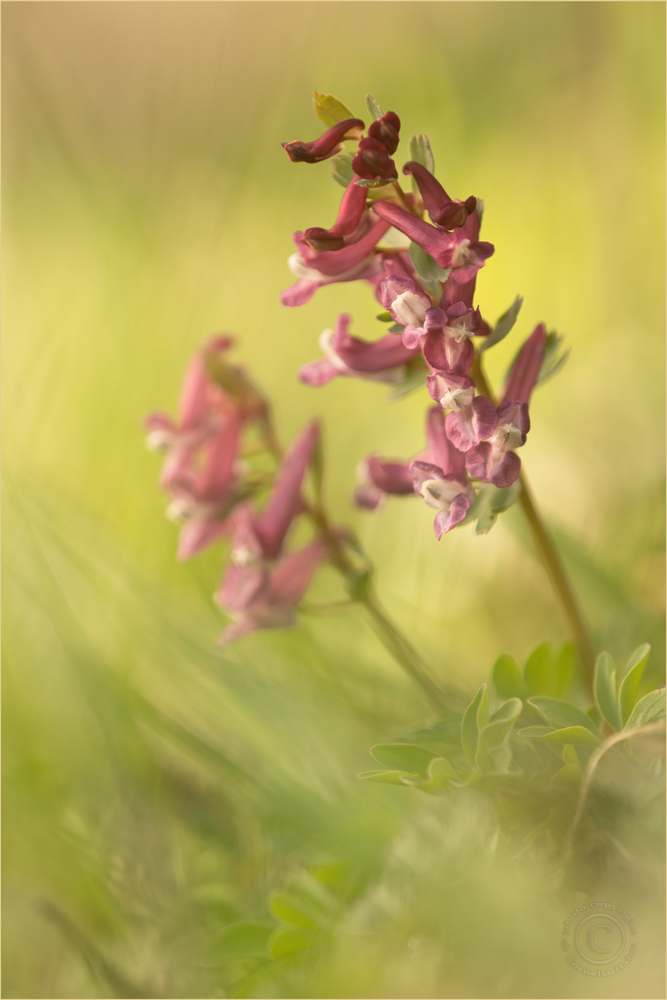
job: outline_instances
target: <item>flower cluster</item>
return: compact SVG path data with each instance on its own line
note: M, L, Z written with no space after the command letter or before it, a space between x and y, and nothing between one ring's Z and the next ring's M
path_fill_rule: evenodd
M297 250L288 263L299 280L281 295L284 306L306 304L322 285L353 280L368 281L384 311L378 318L390 324L388 334L374 341L361 340L349 334L350 317L344 314L319 338L324 357L301 368L303 382L318 387L341 375L411 387L424 385L436 405L427 416L427 449L411 462L391 462L371 455L363 465L363 482L355 497L360 506L375 508L385 494L417 494L438 511L434 522L437 538L470 517L482 483L505 490L519 478L521 462L515 450L524 444L530 425L528 406L533 388L544 371L545 353L554 346L543 324L538 325L519 351L498 406L488 397L478 364L479 351L503 338L514 323L521 300L491 329L474 303L477 274L494 252L493 244L479 240L483 203L473 195L461 200L450 197L434 175L433 157L427 137L413 135L403 173L413 180L412 194L402 191L393 157L398 148L401 123L394 111L384 114L372 98L366 98L373 120L364 138L364 123L331 97L323 112L322 95L316 95L315 110L329 124L332 110L342 118L312 143L284 143L290 159L313 163L334 156L334 178L346 186L337 218L331 229L316 227L293 234ZM343 141L357 142L357 152L344 151Z
M314 422L305 427L280 459L276 475L252 467L244 445L253 432L260 437L254 453L277 452L269 421L267 404L241 368L229 364L225 357L233 342L226 336L211 339L195 356L186 372L176 422L160 411L146 417L149 447L167 452L159 483L169 496L168 516L181 523L178 559L187 560L224 536L231 539L230 561L215 594L216 602L236 620L223 632L223 644L256 629L294 624L296 608L321 561L329 554L329 541L322 532L300 550L288 551L285 542L296 519L308 510L302 494L302 483L318 447L319 426Z

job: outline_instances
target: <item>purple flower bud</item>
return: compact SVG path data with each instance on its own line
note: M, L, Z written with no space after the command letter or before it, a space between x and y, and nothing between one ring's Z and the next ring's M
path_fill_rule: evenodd
M358 151L352 162L352 169L359 177L363 179L392 181L397 180L398 176L397 170L394 162L390 157L386 147L383 142L373 138L361 139Z
M354 138L347 134L364 128L364 122L359 119L347 119L334 125L324 132L318 139L311 142L293 141L282 144L292 162L305 162L312 163L327 159L342 150L341 142L346 138Z
M399 134L401 125L399 117L393 112L389 111L382 117L372 122L368 129L368 134L369 138L380 141L384 146L390 156L397 150L399 143Z

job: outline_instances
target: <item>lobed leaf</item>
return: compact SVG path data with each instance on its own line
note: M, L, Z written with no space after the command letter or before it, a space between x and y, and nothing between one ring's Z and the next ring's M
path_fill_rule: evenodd
M562 784L568 786L576 785L580 784L582 776L582 769L577 765L569 763L562 768L553 776L553 781L558 784Z
M614 661L609 652L602 652L596 662L594 678L594 689L596 702L604 719L617 731L622 728L621 715L616 690L616 673Z
M549 743L564 743L596 747L601 741L601 737L597 736L589 729L582 726L575 726L554 730L547 727L536 726L526 728L518 731L517 735Z
M313 103L315 112L322 122L329 128L348 119L353 119L357 117L342 103L335 96L321 93L314 91ZM348 133L348 137L353 138L360 138L362 134L362 129L353 129Z
M368 93L365 98L366 107L370 116L373 121L383 117L383 113L377 101Z
M451 269L442 269L431 256L414 242L411 242L409 249L410 257L415 270L420 277L426 281L431 282L444 282L449 275Z
M352 167L353 153L348 151L343 151L332 158L331 163L332 166L331 175L341 186L347 188L353 180L355 175Z
M268 943L276 925L259 922L249 921L242 921L224 928L216 941L215 948L216 957L222 961L256 957L266 957L268 953Z
M314 941L314 934L306 931L288 928L279 928L273 933L268 946L269 954L275 959L282 959L298 953L311 947Z
M429 764L438 754L425 748L411 744L379 744L372 747L370 753L376 761L387 768L398 769L420 777L427 777Z
M526 687L517 661L511 656L503 653L495 662L492 672L492 681L497 692L502 698L520 698L526 696Z
M552 646L548 641L537 646L528 658L524 668L524 678L528 692L532 695L545 695L550 693L553 662Z
M618 699L622 722L626 723L636 703L639 685L651 648L649 644L645 643L637 648L630 657L626 665L623 677L619 687Z
M561 699L549 697L533 697L528 700L529 704L537 709L549 722L558 727L571 726L581 726L588 729L594 736L599 737L599 732L593 721L586 713L570 703Z
M663 688L651 692L643 697L636 705L631 713L629 718L625 725L625 729L637 728L665 717L665 689Z
M567 693L571 685L574 672L574 668L576 656L576 649L573 643L566 643L561 650L556 661L555 674L555 696L562 699Z
M404 786L406 783L403 778L415 779L415 775L403 771L395 770L374 770L358 773L357 779Z
M306 910L300 900L294 896L283 891L276 891L271 894L269 901L269 908L274 917L281 921L306 930L314 930L319 925L312 915Z
M461 723L461 738L464 751L471 765L475 764L480 729L484 728L488 721L488 696L486 684L482 684L472 701L466 709Z
M562 355L558 357L562 345L564 341L564 337L552 331L548 333L545 346L542 362L535 385L536 387L556 375L564 366L571 352L570 348Z
M409 150L410 160L420 163L423 166L433 175L435 170L433 154L428 137L420 134L411 136L409 143ZM413 177L413 190L418 191L418 187Z

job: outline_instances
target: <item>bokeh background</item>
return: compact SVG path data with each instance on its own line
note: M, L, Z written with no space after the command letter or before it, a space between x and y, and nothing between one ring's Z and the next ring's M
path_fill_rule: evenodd
M320 133L310 100L314 89L334 94L362 117L366 92L402 117L404 138L421 131L431 138L438 175L452 194L485 198L484 236L497 250L478 280L478 302L492 323L520 292L525 304L515 331L487 360L497 385L520 340L541 320L564 334L573 353L565 370L536 393L523 464L573 577L597 645L623 659L642 640L654 645L647 687L661 682L664 668L663 430L664 312L664 3L251 2L9 3L2 7L4 384L4 997L207 996L663 996L661 909L652 862L632 885L608 887L640 923L642 953L625 973L599 984L575 975L562 961L559 927L569 911L533 878L496 864L484 845L485 807L358 783L371 746L429 723L430 713L356 611L304 618L297 629L253 635L222 654L215 647L224 618L210 602L222 561L219 547L184 565L175 564L176 527L164 519L157 458L144 451L142 417L152 408L174 409L184 364L204 337L221 329L238 333L238 356L274 399L277 423L285 440L317 414L326 426L328 495L335 518L355 526L376 564L380 597L438 674L472 695L501 651L522 657L541 640L565 641L567 629L516 509L483 538L464 528L436 543L426 505L398 497L371 517L350 506L356 463L369 451L407 457L422 447L424 394L389 405L384 388L343 378L319 391L297 383L297 368L318 355L317 335L345 310L361 337L377 333L376 306L367 287L332 285L299 311L280 307L293 231L333 222L340 193L327 165L290 164L279 143ZM283 972L247 980L220 945L220 929L240 918L270 921L267 896L324 865L332 881L350 879L348 931L337 947ZM314 596L335 600L337 583L324 572Z

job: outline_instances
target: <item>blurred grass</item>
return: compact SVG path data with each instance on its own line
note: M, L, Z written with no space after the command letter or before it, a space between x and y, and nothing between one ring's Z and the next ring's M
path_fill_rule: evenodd
M492 322L520 291L526 299L517 331L488 360L497 383L520 340L540 319L564 333L574 352L564 373L537 393L523 461L582 597L598 647L624 658L641 640L653 642L650 683L664 671L663 413L664 329L664 7L658 3L44 4L3 6L4 302L4 818L5 996L73 997L122 995L123 988L160 996L225 996L232 980L215 963L215 932L237 918L268 918L266 897L304 867L324 861L346 862L363 884L346 952L249 988L254 996L575 996L597 984L574 982L557 949L563 912L483 852L484 816L474 801L457 809L392 789L357 787L369 745L428 721L428 713L356 613L304 618L297 630L252 636L222 656L214 649L222 621L209 600L221 565L219 550L176 566L174 527L163 519L156 460L143 449L141 418L152 407L174 408L184 362L206 335L222 328L239 333L238 355L272 396L285 439L317 413L326 424L329 496L336 518L354 524L376 563L382 599L440 674L472 692L501 650L520 655L540 640L565 638L565 627L517 512L511 510L487 538L457 531L436 545L427 508L399 498L374 517L353 512L349 504L356 462L369 450L406 457L422 447L423 395L389 407L382 388L342 379L318 393L296 382L297 366L318 355L317 337L339 311L351 312L359 335L375 334L375 306L367 288L331 285L300 311L280 308L292 231L333 221L339 192L326 166L291 166L278 143L318 133L309 98L313 89L334 93L359 114L366 91L401 115L404 135L429 133L439 175L452 194L485 198L484 234L498 249L478 280L481 309ZM617 996L662 996L660 976L647 959L661 947L661 921L641 884L610 884L619 905L638 905L645 958L612 982ZM449 943L443 954L417 953L405 944L417 932ZM315 593L335 597L335 583L324 573ZM44 916L44 898L67 919ZM480 969L480 947L494 956Z

